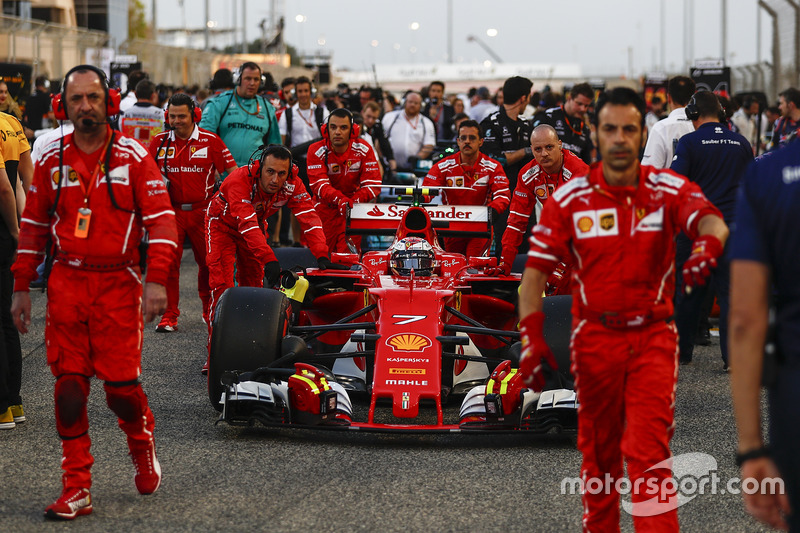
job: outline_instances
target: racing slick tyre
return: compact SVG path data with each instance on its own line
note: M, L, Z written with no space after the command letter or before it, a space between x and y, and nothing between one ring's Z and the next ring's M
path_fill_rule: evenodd
M219 411L223 410L220 399L224 389L220 381L222 374L227 371L251 371L270 364L281 356L281 341L287 330L287 310L290 306L289 301L281 292L271 289L252 287L233 287L225 291L217 306L212 325L208 379L208 391L210 403Z
M544 297L543 302L543 310L545 317L543 331L545 339L552 352L559 367L558 371L564 388L573 388L574 379L570 371L570 347L572 316L571 312L572 296L567 295Z

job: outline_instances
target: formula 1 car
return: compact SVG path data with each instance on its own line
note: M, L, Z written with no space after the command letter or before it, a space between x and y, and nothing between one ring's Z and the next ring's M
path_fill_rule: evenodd
M477 206L422 206L418 187L411 205L381 204L356 204L348 214L348 234L393 233L394 241L387 250L353 254L334 254L332 259L350 269L283 271L279 289L235 287L225 291L216 310L212 331L208 388L211 404L222 412L220 420L233 425L253 425L256 421L266 426L410 432L574 431L577 426L577 401L569 368L570 296L545 297L545 335L560 367L549 373L542 393L525 388L517 368L520 350L516 305L520 275L490 276L483 271L496 264L496 257L466 257L442 250L437 239L441 236L490 236L491 229L490 208Z

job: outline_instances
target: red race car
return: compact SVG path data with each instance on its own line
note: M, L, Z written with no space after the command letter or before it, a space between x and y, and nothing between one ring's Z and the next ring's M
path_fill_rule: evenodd
M284 271L279 289L235 287L225 292L216 310L211 345L208 391L212 405L223 412L220 419L234 425L250 425L256 422L269 426L378 431L456 432L495 431L575 431L578 406L569 369L570 296L545 298L545 334L560 367L550 372L544 392L534 392L523 385L517 367L520 349L516 303L520 275L489 276L483 270L496 265L495 257L466 257L442 250L438 238L445 236L489 236L491 225L489 208L476 206L420 206L423 191L415 189L411 205L383 204L357 204L348 215L348 234L394 234L388 249L357 254L334 254L333 260L347 269Z

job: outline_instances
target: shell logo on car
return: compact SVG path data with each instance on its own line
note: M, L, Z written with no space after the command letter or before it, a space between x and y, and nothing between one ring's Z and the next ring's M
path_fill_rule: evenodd
M391 337L387 340L387 344L393 347L394 351L406 351L411 352L422 351L433 343L424 335L405 334L397 334Z

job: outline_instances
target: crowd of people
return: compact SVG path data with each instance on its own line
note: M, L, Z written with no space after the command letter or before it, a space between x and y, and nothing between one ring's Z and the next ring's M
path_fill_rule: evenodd
M382 183L396 183L399 173L417 173L425 186L443 187L442 204L487 206L494 224L492 238L448 238L439 243L445 251L498 258L485 273L505 277L524 260L520 291L521 373L535 390L556 364L543 337L542 295L573 294L572 368L580 401L578 445L583 454L582 478L622 477L625 460L631 480L655 481L656 493L633 493L634 507L675 500L675 490L663 492L669 468L649 468L669 459L678 364L690 364L715 298L720 308L720 348L723 370L731 369L741 441L737 461L754 476L783 475L794 509L800 508L797 458L790 451L796 433L797 395L798 297L790 257L800 249L789 229L798 179L796 131L800 125L800 89L786 89L773 109L751 96L731 100L697 88L688 76L670 78L665 102L622 87L600 92L587 83L576 83L562 96L548 88L534 93L531 80L514 75L493 96L486 86L450 96L441 80L405 93L400 100L376 87L319 91L309 77L286 78L278 86L257 63L246 62L236 72L217 70L209 90L165 90L140 71L131 73L126 97L110 86L103 71L85 64L69 70L50 106L49 82L41 76L23 114L0 81L0 155L0 319L0 430L24 423L19 336L30 327L30 288L45 285L48 291L47 359L55 379L55 417L63 452L63 494L45 510L49 518L71 519L91 512L91 457L87 408L90 377L103 380L108 405L126 434L141 494L157 491L162 478L154 441L154 419L139 381L143 325L160 316L155 331L171 334L179 330L179 276L184 240L189 242L198 266L197 288L210 340L216 302L232 285L275 287L281 269L275 247L307 246L321 269L337 268L332 253L359 253L362 242L346 232L346 216L354 204L377 201ZM757 410L760 350L765 338L770 271L778 288L779 353L786 368L776 380L772 448L764 447ZM619 523L619 494L584 494L585 529L616 530ZM785 500L750 494L749 510L772 525L798 527L797 514L787 515ZM677 530L676 505L664 513L635 512L636 529ZM743 286L756 280L756 294Z

